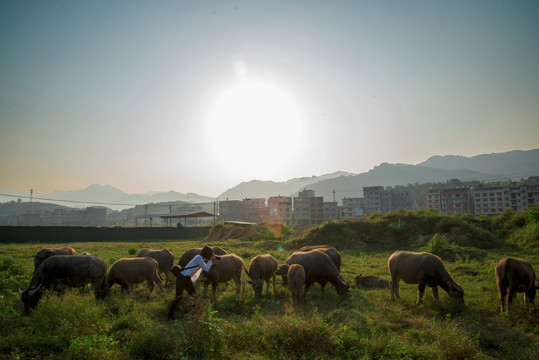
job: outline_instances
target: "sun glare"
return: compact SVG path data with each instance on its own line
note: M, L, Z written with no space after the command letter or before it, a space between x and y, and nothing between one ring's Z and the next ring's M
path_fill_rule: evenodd
M224 90L217 98L210 109L208 130L214 150L214 154L222 161L244 161L248 162L249 169L261 177L274 175L274 171L288 163L294 156L301 145L302 133L302 125L301 114L292 96L283 89L270 82L266 81L243 78Z

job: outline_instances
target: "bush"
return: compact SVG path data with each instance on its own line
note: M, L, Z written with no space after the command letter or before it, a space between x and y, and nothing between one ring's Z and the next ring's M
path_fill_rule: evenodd
M135 255L137 253L137 249L133 247L132 247L128 249L128 254L131 255Z
M68 359L82 359L87 360L97 359L95 360L107 359L112 360L121 356L113 350L119 342L114 341L112 337L105 335L89 335L80 338L74 339L67 350Z

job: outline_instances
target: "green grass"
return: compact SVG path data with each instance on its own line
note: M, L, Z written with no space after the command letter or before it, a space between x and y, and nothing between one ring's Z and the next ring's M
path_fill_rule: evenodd
M370 221L373 225L347 224L344 229L332 224L333 232L323 228L312 230L318 243L341 241L348 246L338 247L342 255L342 274L351 284L355 275L361 273L388 277L387 257L404 243L407 249L418 250L425 246L444 251L458 248L457 255L444 263L453 277L465 290L465 307L458 306L440 289L440 302L435 302L429 289L425 291L424 304L416 306L417 286L400 283L401 301L391 301L388 290L363 290L352 288L350 298L342 300L329 285L325 297L321 297L319 286L313 286L298 309L292 306L289 291L278 282L276 297L263 295L262 299L256 299L244 273L242 293L238 296L233 285L219 285L217 300L202 296L203 291L199 285L200 298L195 303L185 295L173 321L166 321L167 309L174 296L173 287L162 293L156 287L150 297L145 283L133 287L131 298L121 294L119 286L112 287L112 296L102 301L96 301L90 288L69 290L59 298L54 292L45 297L30 316L25 316L17 289L27 288L33 269L33 255L43 246L36 244L0 245L0 358L12 359L195 359L394 359L539 359L539 309L524 306L522 293L518 295L513 311L510 315L500 314L494 271L495 264L504 256L516 256L528 259L537 268L539 253L533 250L507 247L482 249L461 247L452 242L446 242L441 234L429 245L428 241L414 248L408 241L411 229L427 229L429 219L384 218ZM78 252L88 251L104 258L110 266L116 259L132 256L144 247L169 249L179 258L186 249L202 245L200 241L148 241L143 242L93 243L71 243ZM264 239L251 241L230 240L211 243L243 257L247 265L252 257L258 254L270 253L282 264L297 245L309 242L309 234L300 238L279 240ZM387 233L394 242L368 247L355 246L351 239L355 237L365 243L380 238ZM369 230L363 235L354 232L352 226ZM394 224L384 228L376 222ZM481 256L465 256L479 251ZM381 231L377 234L369 225Z

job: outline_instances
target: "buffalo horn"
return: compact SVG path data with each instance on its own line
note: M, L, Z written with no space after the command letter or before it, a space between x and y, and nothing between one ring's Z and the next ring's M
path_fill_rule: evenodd
M34 296L34 295L42 286L42 284L39 284L36 288L29 290L28 295L29 293L30 298L32 296Z

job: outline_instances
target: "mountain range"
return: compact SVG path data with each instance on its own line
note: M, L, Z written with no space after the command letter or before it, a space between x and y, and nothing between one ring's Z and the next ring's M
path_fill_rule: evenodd
M363 197L363 187L372 186L391 186L427 183L445 182L451 179L458 179L463 181L476 180L487 182L491 181L518 180L532 176L539 176L539 149L525 151L517 150L501 153L485 154L469 157L449 155L445 156L433 156L418 165L383 163L364 173L358 174L339 172L324 175L291 179L283 182L253 180L241 183L217 196L219 200L239 200L247 198L267 198L271 196L293 196L305 188L315 190L316 196L323 196L325 201L339 201L345 197ZM176 201L195 203L206 203L215 201L215 198L192 193L184 194L172 191L166 192L151 192L143 194L128 194L109 185L91 185L82 190L64 191L57 190L50 194L34 194L35 199L70 206L66 200L75 200L80 203L72 205L79 207L91 206L97 204L117 210L129 208L137 204L158 203ZM0 194L12 195L10 197L0 196L0 201L14 201L13 196L28 197L28 193L7 189L0 189Z

